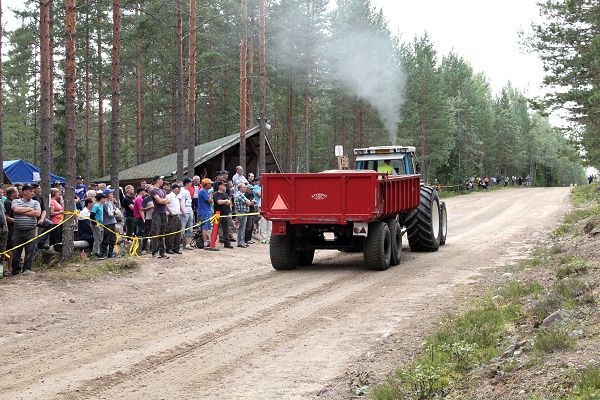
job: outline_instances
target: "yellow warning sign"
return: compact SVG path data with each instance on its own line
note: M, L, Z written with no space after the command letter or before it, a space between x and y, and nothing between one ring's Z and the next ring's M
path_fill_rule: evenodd
M278 195L272 205L271 210L275 211L279 211L288 210L288 207L281 195Z

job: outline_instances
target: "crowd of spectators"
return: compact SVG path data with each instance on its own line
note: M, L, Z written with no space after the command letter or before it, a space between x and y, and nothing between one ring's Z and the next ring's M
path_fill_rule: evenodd
M169 181L162 176L155 176L150 183L142 180L137 188L131 185L115 189L103 183L86 184L81 176L76 177L75 194L75 203L78 214L75 235L76 248L88 254L90 258L101 259L117 257L115 250L118 239L129 241L132 236L140 238L139 255L150 254L156 258L168 259L172 255L191 250L209 248L213 225L211 219L217 210L223 218L219 222L219 242L226 248L234 248L233 243L239 248L246 248L257 241L268 243L271 227L270 222L258 215L261 203L261 178L251 173L245 176L242 167L238 166L231 180L228 171L218 171L213 179L196 176L178 181ZM65 192L59 183L51 189L50 196L43 198L39 184L16 185L0 189L3 205L0 209L0 253L27 242L45 232L50 232L14 250L2 263L4 276L23 274L34 275L32 270L36 252L47 250L60 251L62 244L62 228L52 229L63 222L65 215L63 197Z
M507 177L502 176L498 177L494 176L490 177L471 177L467 179L464 185L466 190L482 189L486 190L491 186L525 186L530 187L532 184L532 177L528 175L524 178L521 176L517 176L519 177L513 175L512 177L506 176Z

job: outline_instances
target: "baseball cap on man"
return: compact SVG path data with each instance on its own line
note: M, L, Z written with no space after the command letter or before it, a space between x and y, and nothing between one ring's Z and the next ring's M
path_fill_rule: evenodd
M173 183L171 186L172 191L173 189L182 188L180 187L182 186L177 183Z
M108 189L104 189L103 194L105 197L109 195L109 194L114 192L114 190L110 189L106 188Z
M157 175L152 178L152 183L154 183L158 181L159 179L163 179L164 181L164 178L166 177Z
M23 185L23 186L21 190L24 191L29 190L33 190L33 186L28 184L27 184Z
M77 175L75 179L80 180L78 179L83 179L83 177L79 175L78 176Z
M184 177L182 181L184 185L185 184L193 182L191 181L193 180L188 177Z
M203 185L212 185L213 181L212 180L208 178L203 178L205 179L201 179L203 180L201 181Z

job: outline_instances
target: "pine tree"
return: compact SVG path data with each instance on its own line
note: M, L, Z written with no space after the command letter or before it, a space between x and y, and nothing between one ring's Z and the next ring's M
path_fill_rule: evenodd
M66 172L65 179L65 210L73 210L74 206L76 165L75 145L76 141L76 115L75 111L76 105L76 76L75 45L76 21L75 0L65 0L66 16L66 39L65 44L66 52L65 75L66 110L65 117L66 132L65 135ZM63 261L67 261L74 249L74 225L76 222L76 218L70 220L63 225L63 238L62 257Z

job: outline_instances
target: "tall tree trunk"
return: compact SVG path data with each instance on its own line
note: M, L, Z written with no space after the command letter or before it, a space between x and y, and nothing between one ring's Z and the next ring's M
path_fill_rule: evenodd
M33 150L33 155L34 165L39 165L39 156L37 147L40 134L39 133L39 122L37 117L39 114L39 103L34 99L38 99L40 93L39 80L40 78L38 74L34 72L33 97L34 101L33 112L34 117L33 120L33 136L32 140ZM38 58L37 46L35 46L34 51L34 59L37 60Z
M340 133L341 139L341 145L345 148L346 148L347 135L346 128L346 107L345 109L346 103L346 96L342 94L341 105L341 135ZM347 149L345 150L346 154L351 154L346 152L350 149Z
M97 9L97 47L98 69L98 172L102 177L105 173L105 143L104 120L104 101L103 84L102 51L102 31L101 26L102 20L100 11L102 7L100 1L97 1L96 5Z
M266 77L266 37L265 4L265 0L259 0L259 70L260 76L259 80L260 102L260 122L259 145L259 173L266 173L266 137L267 100Z
M223 92L222 115L226 115L229 111L228 103L229 93L228 84L229 68L227 64L223 67ZM218 119L221 121L220 128L222 128L221 135L227 135L231 132L227 132L227 124L225 119Z
M142 76L141 53L141 39L138 37L135 44L136 52L135 72L136 100L135 102L136 106L136 122L135 126L136 136L136 163L140 164L144 162L143 152L142 121Z
M76 22L75 0L65 0L66 29L65 50L65 134L65 209L70 211L74 209L74 198L75 194L74 187L75 183L76 165L75 145L76 141L76 113L75 115L76 77L75 44ZM67 260L73 252L74 248L74 223L77 219L72 219L63 225L63 238L62 257L63 261Z
M129 138L130 134L129 127L129 122L130 122L127 108L124 108L123 115L122 119L124 123L123 125L122 135L124 139L124 146L125 152L122 156L123 167L126 169L129 168ZM125 83L124 91L127 92L127 83Z
M286 127L286 156L287 172L293 172L293 141L292 134L293 112L293 71L291 67L288 70L288 77L287 100ZM262 121L262 115L261 118Z
M3 91L2 58L2 39L3 35L2 22L2 1L0 0L0 183L4 183L3 158L4 158L3 153Z
M91 96L90 73L90 31L89 24L90 0L86 0L86 34L85 38L86 42L85 49L85 153L87 158L91 157L91 124ZM85 182L90 183L92 178L91 167L91 162L84 162L84 168Z
M40 98L41 131L42 141L41 139L43 157L40 177L42 190L45 195L49 194L51 182L51 175L53 157L51 144L53 140L52 113L52 58L50 34L51 6L51 0L40 0L40 85L41 83Z
M118 190L119 184L119 152L120 148L119 143L120 101L120 41L121 17L120 0L113 0L113 35L112 58L112 72L111 85L112 89L111 114L111 160L110 171L111 185L114 190ZM120 202L118 193L115 197L118 202Z
M247 40L248 28L247 23L248 17L247 4L247 0L241 0L241 14L242 36L240 48L240 145L239 164L246 172L246 132L247 128L246 124L247 120L246 112L247 108L247 64L246 60L247 54Z
M254 63L255 55L254 46L255 48L254 21L255 9L256 8L252 7L252 11L250 19L249 39L248 50L248 66L247 89L247 99L248 104L247 111L247 127L251 128L255 126L254 115Z
M195 175L195 154L196 132L196 0L190 0L189 31L189 57L188 61L189 65L188 94L189 109L188 116L188 171L187 175L191 178Z
M176 78L177 72L177 63L174 64L173 75L174 78L171 82L171 111L170 128L171 150L172 154L177 151L177 142L176 138L177 130L176 128L177 124L177 82Z
M50 73L52 85L51 83L50 88L50 122L52 129L54 135L54 112L55 114L54 105L54 79L55 75L54 54L54 39L53 30L54 26L53 11L54 1L51 1L49 10L50 14L49 26L50 38L50 55L49 59L50 63ZM54 168L54 138L48 145L50 156L50 174Z
M184 143L183 120L183 68L183 37L182 14L182 0L176 0L176 16L177 58L177 72L176 76L177 84L177 121L176 125L177 159L177 179L179 180L183 179L183 159Z
M310 172L310 98L308 76L308 70L307 72L305 85L304 92L304 107L305 105L304 114L304 128L305 150L305 161L304 172Z
M150 124L149 144L149 156L145 157L145 159L152 159L156 158L155 151L154 142L156 125L155 124L155 119L154 114L152 111L150 114ZM151 74L150 91L150 101L153 106L155 103L155 78L154 73Z
M207 141L212 141L212 135L214 128L214 90L213 88L214 82L212 78L208 78L208 97L207 114L208 124Z

